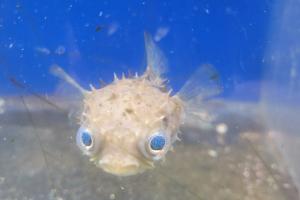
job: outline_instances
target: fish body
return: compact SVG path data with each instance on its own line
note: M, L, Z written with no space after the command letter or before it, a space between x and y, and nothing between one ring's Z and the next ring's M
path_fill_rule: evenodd
M166 68L165 58L160 50L155 44L149 35L145 33L145 46L147 57L147 68L144 74L140 76L128 77L123 76L120 79L114 74L114 81L110 84L98 89L91 86L91 90L85 90L65 72L60 67L55 66L51 69L53 74L60 77L79 90L82 94L82 111L79 117L79 128L77 133L76 140L77 144L84 154L90 157L90 160L106 172L120 176L126 176L140 173L146 170L154 167L156 163L164 159L167 152L172 148L172 144L176 141L179 130L188 115L189 101L185 96L195 96L189 92L193 88L193 93L198 92L190 81L181 92L171 95L171 92L166 90L166 82L161 76ZM197 112L193 109L193 113Z
M162 92L160 88L147 79L147 75L142 77L117 79L111 84L101 89L94 89L85 96L83 112L80 122L81 126L88 128L91 133L95 134L99 143L100 154L93 152L90 156L96 165L108 172L115 174L123 174L127 175L142 171L153 166L153 162L158 159L162 158L171 146L177 135L182 117L183 105L179 98L170 96L168 92ZM164 150L153 154L149 151L148 142L150 137L157 133L164 134L166 141L166 146ZM86 153L90 154L90 150Z

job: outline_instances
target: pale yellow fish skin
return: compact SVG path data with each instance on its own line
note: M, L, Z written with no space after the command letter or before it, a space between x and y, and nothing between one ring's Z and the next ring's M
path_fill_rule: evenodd
M80 125L88 129L94 137L95 145L99 145L99 149L89 155L94 163L105 171L112 174L120 176L126 176L140 173L154 166L155 160L145 154L145 149L147 145L147 139L156 132L160 131L167 135L169 139L168 144L169 145L165 152L161 152L162 160L166 152L171 148L172 144L176 139L183 119L183 102L176 96L170 96L170 93L164 91L162 81L150 79L146 72L144 75L136 77L119 79L116 77L112 83L102 88L98 89L92 88L92 90L84 95L83 106L83 111L80 121Z

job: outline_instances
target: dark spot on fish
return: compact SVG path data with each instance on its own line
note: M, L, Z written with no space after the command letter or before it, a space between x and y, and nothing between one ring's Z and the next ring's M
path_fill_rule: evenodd
M113 100L117 98L117 95L114 93L112 93L108 100Z
M12 143L16 142L15 141L15 139L13 138L9 141Z
M167 127L169 123L169 121L167 117L165 117L167 116L163 117L162 121L164 126Z
M141 98L142 97L138 94L135 96L136 100L140 100Z
M129 108L126 108L125 111L126 113L131 114L133 113L133 109Z

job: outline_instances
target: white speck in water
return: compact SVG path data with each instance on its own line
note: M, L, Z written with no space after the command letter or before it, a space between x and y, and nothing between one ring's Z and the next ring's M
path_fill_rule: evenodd
M1 98L0 99L0 114L3 114L5 110L4 108L5 104L5 100Z
M117 31L119 28L119 24L117 23L113 23L109 25L107 34L109 35L107 36L110 36L117 32Z
M290 184L288 183L284 183L283 186L285 189L289 189L290 188Z
M272 162L271 167L273 170L278 170L278 166L274 163L273 164Z
M44 47L36 47L35 50L40 53L45 55L49 55L51 52L48 48Z
M249 178L250 177L250 173L248 168L246 168L248 167L244 168L243 172L243 176L246 178Z
M169 31L169 27L159 27L156 32L154 38L155 41L157 42L164 38L168 33Z
M55 54L59 55L63 55L65 53L66 49L64 46L60 45L56 48L55 53Z
M210 149L208 152L208 155L214 158L218 156L218 153L214 150Z
M0 185L4 183L5 181L5 177L0 177Z
M68 8L68 12L69 11L72 9L73 5L71 3Z
M48 197L48 199L53 200L65 200L63 198L57 195L57 191L54 189L53 189L49 192Z
M205 9L205 13L208 14L210 14L210 10L209 9Z
M9 48L11 48L15 45L12 43L11 43L9 44Z
M98 15L99 17L103 16L103 11L100 11Z
M115 200L116 198L115 194L111 193L113 194L110 194L109 199L111 200Z
M291 67L290 72L290 77L293 78L297 77L297 69L294 65L294 67Z
M225 123L221 123L217 125L216 128L216 132L221 135L225 135L228 130L228 127Z

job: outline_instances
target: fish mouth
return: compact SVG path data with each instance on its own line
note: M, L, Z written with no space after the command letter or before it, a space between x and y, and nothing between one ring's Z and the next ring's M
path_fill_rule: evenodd
M120 158L120 157L109 156L105 156L105 157L99 160L98 162L98 166L108 173L119 176L128 176L137 174L143 172L144 170L141 165L139 161L135 158L131 156L124 157Z
M141 170L135 166L134 165L124 166L118 167L120 166L105 165L101 165L101 167L105 172L118 176L128 176L137 174L142 172L144 170Z

